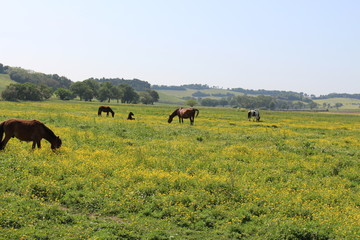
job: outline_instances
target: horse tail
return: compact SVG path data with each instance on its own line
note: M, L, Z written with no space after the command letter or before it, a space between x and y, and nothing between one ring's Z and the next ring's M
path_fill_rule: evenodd
M194 109L194 110L196 113L196 118L199 114L199 110L198 109Z

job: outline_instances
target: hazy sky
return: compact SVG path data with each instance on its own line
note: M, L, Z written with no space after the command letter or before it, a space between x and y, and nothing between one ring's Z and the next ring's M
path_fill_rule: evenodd
M235 88L277 90L288 90L318 95L335 92L360 93L360 1L356 0L196 0L102 0L96 1L86 0L0 0L0 63L46 73L55 73L75 81L81 81L91 77L100 78L121 78L130 79L137 78L153 84L166 85L179 85L193 83L205 84L227 88Z

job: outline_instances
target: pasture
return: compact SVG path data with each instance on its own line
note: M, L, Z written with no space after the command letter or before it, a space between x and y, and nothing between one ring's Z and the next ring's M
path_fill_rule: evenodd
M115 112L115 117L97 116L98 107L103 104L96 103L51 101L19 103L11 102L0 102L0 121L15 118L40 120L62 139L62 146L57 152L51 151L49 143L43 139L41 149L31 150L31 144L12 138L0 155L0 239L224 239L357 239L360 234L360 162L360 114L347 114L261 111L261 122L247 121L247 112L228 108L209 108L197 107L200 112L193 125L186 118L181 125L176 118L170 125L166 119L178 106L157 106L109 104ZM130 111L134 113L135 121L125 120Z

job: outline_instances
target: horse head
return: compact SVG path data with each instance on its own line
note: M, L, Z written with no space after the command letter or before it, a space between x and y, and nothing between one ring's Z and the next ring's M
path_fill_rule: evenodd
M51 149L53 149L60 148L62 144L62 142L60 138L58 137L60 136L56 136L56 137L51 143Z
M173 117L174 116L170 115L169 114L168 123L171 123L173 119Z

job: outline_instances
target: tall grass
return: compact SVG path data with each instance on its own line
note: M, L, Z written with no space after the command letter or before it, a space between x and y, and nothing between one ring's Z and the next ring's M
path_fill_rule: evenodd
M0 102L0 120L11 118L37 119L43 122L62 138L64 144L57 153L52 152L48 143L43 139L42 149L31 150L31 144L14 139L10 140L4 151L0 152L0 237L7 239L341 239L354 239L359 236L359 192L360 124L359 115L322 113L262 112L262 122L249 122L245 112L232 109L216 108L200 108L200 114L192 127L187 120L183 125L175 121L168 125L167 118L175 107L111 104L112 108L116 113L114 118L97 116L98 103L68 102L20 103ZM129 111L134 112L136 121L125 120Z

